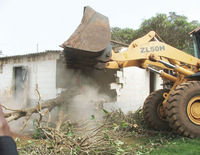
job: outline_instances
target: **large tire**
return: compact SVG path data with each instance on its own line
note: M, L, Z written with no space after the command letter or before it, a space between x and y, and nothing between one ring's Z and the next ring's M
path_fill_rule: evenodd
M200 82L196 81L189 81L191 82L184 83L179 86L176 87L169 96L166 106L165 110L167 119L169 122L169 124L172 128L177 134L192 138L196 137L200 137Z
M159 89L159 90L152 92L146 99L143 106L143 116L148 126L154 129L159 130L168 130L172 129L170 128L166 119L164 110L162 102L163 102L165 98L163 97L164 93L168 93L170 91L167 89Z

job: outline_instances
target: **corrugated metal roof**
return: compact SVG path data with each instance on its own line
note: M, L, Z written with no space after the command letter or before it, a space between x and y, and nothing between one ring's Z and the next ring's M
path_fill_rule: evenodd
M0 57L0 59L13 58L22 57L27 56L31 56L44 54L49 53L59 53L59 54L63 51L61 50L47 50L43 52L31 53L19 55L5 56Z

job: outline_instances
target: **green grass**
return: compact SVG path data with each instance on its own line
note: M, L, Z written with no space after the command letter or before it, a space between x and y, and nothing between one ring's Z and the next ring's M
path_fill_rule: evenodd
M152 151L148 152L148 154L157 155L199 155L200 153L200 138L196 139L181 138L177 138L163 145L161 145L152 149ZM146 154L145 152L144 154Z
M175 135L175 134L168 132L156 132L153 134L148 136L146 135L139 137L134 137L134 136L121 139L126 143L126 145L132 148L134 148L135 152L136 155L162 155L200 155L200 138L192 139Z
M172 135L169 134L165 135L158 133L160 134L154 135L156 136L143 137L135 138L137 137L132 137L123 139L129 147L135 148L136 152L136 154L141 155L148 155L146 154L155 155L199 155L200 153L200 138L192 139L182 137L178 136L172 134Z

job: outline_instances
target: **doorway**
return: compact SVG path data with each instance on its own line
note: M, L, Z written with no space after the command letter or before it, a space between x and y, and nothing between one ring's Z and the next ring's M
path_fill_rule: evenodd
M22 96L22 95L26 89L27 87L27 79L28 71L27 67L14 67L14 93L15 97L17 97Z

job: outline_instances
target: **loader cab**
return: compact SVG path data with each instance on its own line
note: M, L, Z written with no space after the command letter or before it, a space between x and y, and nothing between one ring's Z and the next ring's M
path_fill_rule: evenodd
M194 53L195 57L199 58L200 60L200 26L194 30L190 33L193 37L194 47Z

